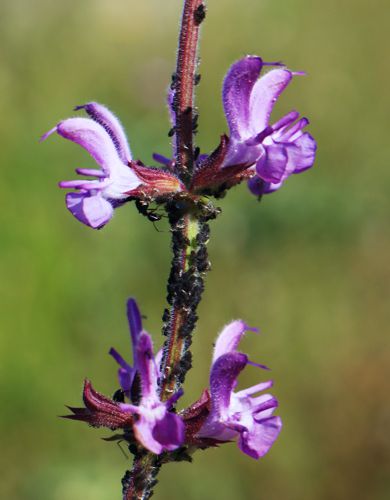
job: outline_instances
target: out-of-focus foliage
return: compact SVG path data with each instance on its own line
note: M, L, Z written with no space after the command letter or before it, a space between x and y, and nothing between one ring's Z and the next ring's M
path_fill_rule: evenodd
M242 185L220 202L224 214L213 224L210 251L213 269L209 276L193 348L194 368L188 378L184 403L196 397L207 383L211 344L221 325L238 316L261 328L261 336L248 335L242 345L252 358L271 366L285 427L270 454L258 463L239 453L234 444L196 455L193 464L170 464L162 473L156 499L287 500L383 500L390 497L389 318L389 124L388 7L387 1L253 0L211 0L202 38L199 145L206 151L212 150L226 126L219 97L223 75L232 61L250 52L271 60L283 60L290 68L307 71L308 77L297 77L276 107L276 118L294 107L311 118L310 130L319 143L318 162L310 172L291 178L279 192L257 203ZM163 220L160 233L130 205L120 210L104 231L93 231L77 222L67 211L56 181L73 178L73 167L94 165L81 149L56 136L39 146L38 137L62 118L72 115L72 106L94 99L106 104L119 115L128 132L135 156L151 163L151 151L170 154L164 93L173 70L180 4L179 0L83 0L2 0L0 18L1 263L0 375L1 403L0 498L16 500L104 500L120 497L120 475L130 463L116 446L98 439L108 434L56 418L65 412L64 403L79 405L83 377L91 377L97 389L110 394L117 388L114 363L106 354L112 344L125 353L128 346L124 304L129 294L137 297L147 318L146 325L158 344L169 262L169 233ZM265 376L254 368L243 375L246 386Z

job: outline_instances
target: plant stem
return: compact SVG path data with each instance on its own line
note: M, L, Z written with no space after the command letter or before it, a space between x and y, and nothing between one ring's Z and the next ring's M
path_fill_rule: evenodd
M177 57L176 71L174 81L175 94L173 107L175 115L176 151L176 169L179 176L186 185L191 179L193 168L194 159L193 138L194 130L196 127L196 122L194 106L194 88L196 75L197 57L197 50L199 35L199 28L205 14L205 7L202 0L185 0L184 4Z
M185 378L186 373L191 367L191 354L189 350L192 340L192 333L195 327L197 319L197 309L204 287L204 274L209 268L208 256L206 246L209 236L209 226L196 208L187 208L184 213L178 214L168 208L171 226L173 256L167 289L168 291L167 300L171 308L165 310L163 319L164 323L163 333L167 338L164 347L161 369L161 379L160 388L162 400L166 400L179 389Z
M178 200L168 202L166 207L171 227L173 256L167 288L168 292L167 299L171 309L165 309L163 334L167 337L164 348L161 366L160 393L161 400L166 400L179 389L191 364L191 354L189 350L192 340L192 335L197 319L197 308L204 288L203 275L209 268L206 246L209 235L208 219L215 217L215 212L208 213L204 211L206 204L195 200ZM194 91L199 27L205 16L205 7L202 0L185 0L180 31L176 71L174 81L174 97L173 108L175 115L175 164L177 174L186 185L190 186L194 163L194 149L193 140L197 116L194 109ZM160 458L152 453L141 450L136 453L132 470L127 472L122 480L124 500L148 500L152 495L158 472L161 466Z
M136 456L134 460L132 471L127 471L122 480L123 492L123 500L148 500L153 494L153 488L157 482L156 477L160 468L159 460L157 456L147 451Z

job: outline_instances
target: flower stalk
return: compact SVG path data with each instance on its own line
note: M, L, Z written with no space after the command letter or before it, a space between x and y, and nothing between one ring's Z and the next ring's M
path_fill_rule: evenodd
M193 143L194 129L196 129L197 114L194 108L194 87L197 80L196 74L197 60L197 54L200 26L205 16L205 5L202 0L185 0L184 4L177 57L176 73L173 76L172 88L174 92L173 105L173 110L175 117L175 125L176 159L176 170L183 182L187 185L189 184L194 165L194 147Z
M195 327L197 319L197 310L204 288L204 276L210 267L206 246L209 238L209 226L207 222L208 218L215 216L216 212L206 205L210 211L209 215L202 214L202 209L195 205L191 206L185 203L182 211L177 212L174 201L172 206L167 207L171 224L173 257L167 289L168 293L167 298L170 308L165 310L163 318L164 322L163 333L167 338L164 347L161 369L160 396L163 401L179 390L191 365L191 354L189 350L192 340L192 333Z
M159 457L151 453L143 452L137 454L134 460L132 471L127 471L122 479L122 484L123 500L148 500L153 494L153 488L157 482L156 477L161 466Z

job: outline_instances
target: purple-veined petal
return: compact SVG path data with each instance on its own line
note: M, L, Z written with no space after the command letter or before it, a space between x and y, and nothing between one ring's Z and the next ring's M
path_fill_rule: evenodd
M135 366L140 376L142 391L142 399L158 400L157 390L158 380L158 371L153 354L153 346L151 338L147 332L142 331L139 335L135 351Z
M292 74L289 70L283 69L275 69L270 71L260 78L255 84L251 93L249 106L250 112L249 122L251 127L251 135L255 135L265 129L269 123L269 119L274 105L281 92L287 87L292 78Z
M281 144L272 144L265 147L265 154L260 158L256 164L256 171L258 176L266 182L277 183L284 179L285 176L288 159L286 148Z
M212 365L210 376L210 391L212 402L212 414L216 417L224 413L229 407L232 391L236 385L238 374L246 367L248 357L245 354L236 352L229 352L218 357Z
M278 436L282 426L282 422L279 416L275 416L263 420L259 422L255 422L252 428L248 431L241 432L238 443L241 450L248 455L255 459L258 459L265 455L270 449Z
M91 102L84 105L78 106L74 110L84 109L93 120L102 126L109 135L114 144L119 156L125 165L128 161L132 159L130 148L128 144L127 138L123 128L118 118L106 107L96 102Z
M252 90L260 73L263 64L260 57L252 56L248 56L233 64L226 75L223 85L223 104L231 135L234 138L248 138L250 135L250 128L249 103ZM257 130L260 132L261 128Z
M226 325L218 336L215 344L213 356L213 363L222 355L230 352L235 351L241 339L246 331L253 331L257 333L258 329L249 327L244 321L240 320L236 320Z
M83 193L72 193L74 192L66 194L66 205L68 209L74 217L84 224L89 226L95 229L103 226L113 217L113 208L111 204L99 194L90 196L89 194Z

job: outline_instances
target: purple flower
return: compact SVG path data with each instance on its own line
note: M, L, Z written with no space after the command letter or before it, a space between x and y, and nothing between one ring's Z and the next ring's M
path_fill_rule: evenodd
M134 299L129 299L127 305L127 312L133 348L133 368L125 362L115 349L111 348L110 353L119 364L118 376L121 387L128 397L132 399L132 387L137 373L140 379L141 395L139 405L121 403L121 408L137 416L133 429L137 440L142 443L144 447L157 454L163 451L175 449L184 442L184 424L179 416L169 411L171 407L183 393L174 394L167 402L160 401L158 394L159 365L161 357L161 352L154 359L152 341L148 333L142 330L142 321L140 312Z
M272 415L278 404L276 399L270 394L255 395L271 387L272 381L264 382L237 392L233 392L237 384L238 374L249 364L253 364L246 355L237 351L238 343L246 331L251 330L243 321L238 320L231 323L223 329L216 342L210 376L210 388L211 408L209 414L197 435L200 438L206 438L226 442L238 437L238 445L241 450L253 458L258 459L267 453L276 439L281 429L282 423L280 417ZM255 365L263 368L263 365Z
M70 212L81 222L93 228L102 228L113 216L114 209L132 198L148 197L152 194L155 196L180 191L182 187L180 181L173 175L161 169L149 168L138 162L133 161L125 133L119 120L105 107L95 102L91 102L85 105L76 107L75 110L84 109L91 118L74 117L62 121L55 127L42 136L42 141L55 132L61 136L78 144L87 150L102 170L80 168L76 169L77 174L96 178L92 180L84 179L60 182L59 186L66 189L72 188L77 191L66 194L66 205Z
M86 421L92 425L108 427L112 429L123 428L132 429L136 441L155 454L173 450L182 445L184 440L184 424L181 418L171 411L173 405L183 393L181 392L174 394L169 400L162 402L158 396L159 360L153 356L153 347L150 335L142 329L142 324L140 312L134 299L129 299L127 306L127 311L133 349L133 367L128 364L113 347L110 352L119 365L118 375L120 384L126 396L130 399L131 403L119 402L114 401L94 391L84 390L84 401L87 408L70 408L73 413L69 418Z
M271 126L269 123L274 104L296 74L276 63L264 63L260 57L247 56L232 65L225 78L223 88L223 103L230 131L229 146L221 168L232 168L238 165L250 167L255 175L249 180L249 187L254 194L259 195L276 191L290 174L302 172L312 166L315 158L316 144L311 135L303 130L309 123L306 118L299 118L299 112L291 111ZM263 66L273 65L280 66L270 71L258 79Z

